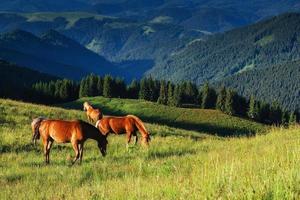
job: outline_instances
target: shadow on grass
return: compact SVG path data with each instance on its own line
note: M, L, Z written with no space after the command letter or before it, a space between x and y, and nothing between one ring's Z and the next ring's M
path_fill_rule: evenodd
M165 158L174 156L181 157L183 156L196 154L196 151L194 150L179 150L169 149L171 150L163 151L155 152L153 151L149 152L147 156L147 159L151 160L154 159L163 159Z
M254 136L256 135L257 130L253 128L247 127L248 128L234 127L227 127L218 125L214 125L207 123L196 123L180 121L176 121L160 117L161 116L147 116L144 114L138 114L138 118L139 117L144 121L150 123L154 123L162 125L166 125L170 127L178 128L188 130L207 133L213 135L215 135L223 137ZM108 115L123 116L128 114L130 114L126 112L119 109L120 110L112 110L102 105L98 105L96 102L95 106L101 108L104 114ZM77 109L81 109L82 107L81 102L72 102L69 106L59 105L64 108ZM197 136L186 136L196 140L199 139ZM178 136L178 134L174 134L174 136ZM135 113L129 113L132 114L137 114ZM171 134L173 133L169 134L167 135L173 135Z

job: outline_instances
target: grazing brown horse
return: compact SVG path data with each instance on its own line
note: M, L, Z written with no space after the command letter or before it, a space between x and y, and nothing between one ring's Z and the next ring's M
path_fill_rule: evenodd
M87 119L88 117L89 122L95 123L100 119L102 118L102 112L98 109L94 109L88 102L84 102L83 107L84 111L86 111Z
M148 146L150 140L150 136L143 123L139 118L133 115L126 115L128 116L118 117L108 116L101 119L97 121L96 126L100 131L103 135L107 136L109 133L113 133L118 135L121 134L126 134L127 142L127 149L133 134L135 137L135 145L137 142L138 138L136 133L138 130L141 134L143 139L142 138L142 143L147 146Z
M79 120L77 121L50 120L48 119L38 118L33 120L32 125L33 129L33 136L32 140L34 141L41 137L43 142L44 150L45 160L48 165L49 161L49 156L51 147L54 141L58 143L71 143L75 152L75 157L72 162L73 165L79 158L81 164L83 154L83 150L84 142L88 139L95 139L98 143L98 147L102 155L105 156L106 153L107 141L106 137L101 134L98 129L91 125L85 122Z

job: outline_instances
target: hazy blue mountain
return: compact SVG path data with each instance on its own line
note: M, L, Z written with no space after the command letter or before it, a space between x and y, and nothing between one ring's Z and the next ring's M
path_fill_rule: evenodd
M1 50L0 55L3 59L14 62L21 65L25 65L33 68L37 70L64 77L73 78L80 78L81 76L92 72L100 74L108 73L114 66L103 58L95 53L83 47L76 42L53 30L47 32L38 37L28 32L20 30L15 30L11 32L0 34L0 46Z

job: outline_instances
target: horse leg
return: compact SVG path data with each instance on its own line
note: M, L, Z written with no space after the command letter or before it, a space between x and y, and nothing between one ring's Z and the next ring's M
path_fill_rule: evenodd
M129 144L131 140L131 136L132 136L131 132L127 132L126 137L127 142L126 147L127 151L129 148Z
M138 137L136 131L134 134L135 138L135 142L134 145L136 145L138 141Z
M72 141L72 145L75 152L75 157L72 162L72 165L76 163L75 162L78 160L79 156L79 153L78 142L76 141Z
M46 159L49 165L50 161L50 150L53 143L53 141L51 138L48 142L47 148L46 151Z
M79 143L78 145L79 149L79 153L80 157L79 159L81 165L82 162L83 152L83 143Z
M44 153L45 159L45 163L48 164L47 150L48 144L48 140L43 138Z

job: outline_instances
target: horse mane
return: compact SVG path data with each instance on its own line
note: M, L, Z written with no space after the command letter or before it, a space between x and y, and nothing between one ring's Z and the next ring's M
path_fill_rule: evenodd
M151 140L150 139L150 134L149 133L144 125L144 124L141 119L134 115L127 115L127 117L130 117L134 118L138 125L138 127L139 125L141 129L144 133L145 134L147 135L147 139Z

